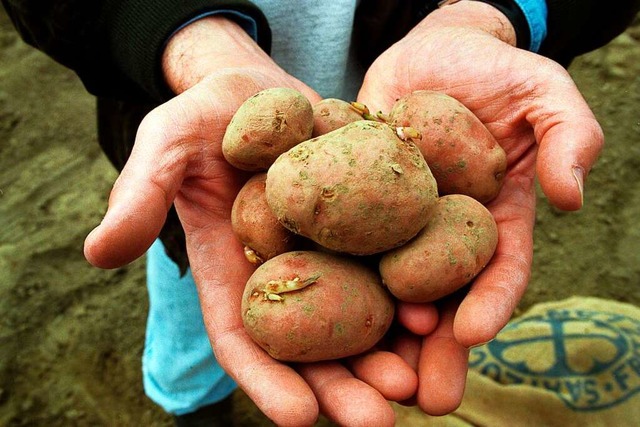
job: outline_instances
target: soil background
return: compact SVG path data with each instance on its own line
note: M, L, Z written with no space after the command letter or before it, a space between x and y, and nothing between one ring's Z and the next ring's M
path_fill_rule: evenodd
M83 238L100 221L116 174L96 144L94 99L88 95L75 75L24 43L18 37L2 9L0 13L0 426L170 426L173 421L145 397L141 385L140 363L147 306L143 259L120 269L106 271L93 268L82 257ZM540 192L535 237L535 258L532 282L518 310L522 311L538 302L556 300L575 295L588 295L640 304L640 19L624 34L605 47L578 58L569 69L605 130L607 144L599 162L588 178L583 210L567 214L550 207ZM239 390L234 397L239 403L236 417L238 426L271 425ZM417 425L419 414L398 406L399 425Z

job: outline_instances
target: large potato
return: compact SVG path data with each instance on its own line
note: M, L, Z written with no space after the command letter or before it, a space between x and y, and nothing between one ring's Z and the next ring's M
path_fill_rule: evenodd
M245 253L249 261L255 264L261 263L277 255L293 250L299 238L279 222L267 204L265 192L266 173L258 173L248 180L237 195L232 207L231 218L233 231L238 238L245 246Z
M271 88L262 91L247 99L238 109L227 127L222 143L223 155L228 162L237 168L248 171L266 171L278 156L300 142L310 138L313 130L313 113L312 106L308 100L302 93L290 88Z
M331 250L361 255L377 253L399 246L416 235L427 222L437 196L436 183L425 160L412 142L401 140L387 124L370 121L357 121L322 136L303 142L279 157L268 171L266 185L267 202L277 217L287 228L310 239Z
M506 171L506 155L504 151L484 125L470 110L457 100L443 93L423 90L414 92L398 100L394 105L389 115L392 126L413 127L421 133L421 139L415 141L430 167L438 184L439 195L466 194L485 204L496 197L502 186Z
M308 362L341 358L361 353L369 349L379 341L388 329L393 319L394 304L376 272L361 265L352 259L313 251L294 251L277 256L259 266L247 282L242 301L242 314L244 325L249 335L275 359L286 361Z
M380 262L380 271L383 281L393 295L400 300L408 302L422 303L436 300L455 291L471 281L486 265L492 257L498 242L498 233L495 221L491 213L479 202L469 196L461 195L446 195L439 199L430 221L415 239L403 246L384 254Z

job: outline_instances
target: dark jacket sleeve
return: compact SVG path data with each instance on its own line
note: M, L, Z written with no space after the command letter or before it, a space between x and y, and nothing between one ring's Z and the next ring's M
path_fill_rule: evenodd
M265 17L257 7L245 0L139 0L135 1L119 0L70 0L52 1L30 0L1 0L14 25L25 41L77 73L90 93L100 96L109 96L124 99L161 101L172 95L165 84L160 67L162 50L169 36L184 23L204 12L224 9L237 11L254 19L258 25L258 42L267 52L270 48L271 36Z
M640 0L620 0L612 1L590 0L546 0L548 9L547 30L547 36L541 47L540 53L557 61L566 66L577 56L596 49L603 46L625 30L632 22L640 10Z

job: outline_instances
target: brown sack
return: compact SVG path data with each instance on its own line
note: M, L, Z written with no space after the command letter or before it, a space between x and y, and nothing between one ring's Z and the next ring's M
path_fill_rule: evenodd
M488 344L472 349L470 356L470 368L463 404L454 414L440 418L428 417L422 419L418 425L458 426L465 425L498 427L503 426L640 426L640 308L629 304L595 298L573 297L562 301L539 304L521 316L514 319ZM417 420L399 409L398 419Z

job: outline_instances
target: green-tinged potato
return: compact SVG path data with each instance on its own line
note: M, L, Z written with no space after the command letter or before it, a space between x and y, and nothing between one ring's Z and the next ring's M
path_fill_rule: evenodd
M398 100L394 105L389 115L392 126L411 126L421 133L421 139L414 141L420 149L431 169L437 182L440 195L453 194L466 194L485 204L496 197L502 186L506 171L506 153L485 126L470 110L457 100L443 93L423 90L414 92Z
M305 236L331 250L360 255L367 255L385 251L401 245L416 235L426 224L437 197L436 184L427 164L417 148L412 142L399 139L393 128L383 123L365 120L352 123L322 136L303 142L279 157L268 171L266 185L267 202L280 222L295 233Z
M235 234L245 246L245 255L252 264L259 264L277 255L293 250L299 237L284 227L277 219L266 202L265 189L266 173L258 173L248 180L237 195L232 208L231 215L232 227Z
M266 171L278 156L300 142L310 138L313 130L313 112L311 104L303 94L293 89L287 88L271 88L259 92L248 99L238 108L227 128L222 143L223 155L230 164L240 169L248 171Z
M359 120L363 120L363 116L362 112L353 107L349 102L340 99L332 98L326 98L313 105L313 110L314 124L312 137L316 137L325 134L342 127L349 123L354 122Z
M492 257L498 242L498 233L495 221L491 213L477 200L465 195L449 195L440 197L429 222L416 238L402 247L395 249L383 255L379 267L383 282L394 296L401 301L420 303L436 300L455 291L470 282L485 267Z
M368 350L380 340L389 328L394 314L394 302L383 285L377 272L361 265L351 258L310 251L294 251L277 256L259 266L247 282L242 301L242 316L245 328L250 336L275 359L285 361L308 362L335 359L356 355Z

